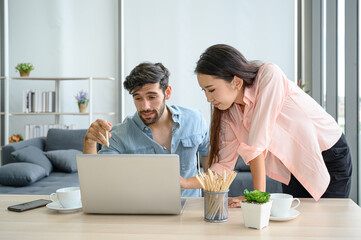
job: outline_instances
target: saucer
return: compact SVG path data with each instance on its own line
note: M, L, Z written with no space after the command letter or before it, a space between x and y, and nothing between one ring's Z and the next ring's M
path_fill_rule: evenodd
M293 219L297 217L300 213L300 212L294 209L291 209L289 212L288 216L282 217L275 217L271 215L270 218L271 221L288 221Z
M45 206L50 209L55 210L62 212L71 212L76 211L82 208L82 205L75 207L68 208L64 208L59 202L60 201L56 201L49 203Z

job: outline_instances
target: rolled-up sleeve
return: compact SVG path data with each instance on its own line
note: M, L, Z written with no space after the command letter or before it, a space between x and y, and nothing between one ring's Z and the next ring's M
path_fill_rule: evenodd
M265 154L271 141L272 134L276 121L278 115L282 107L285 98L286 84L287 79L280 68L272 64L268 64L258 78L259 83L255 98L255 105L251 122L248 139L247 143L241 143L239 146L238 151L244 160L246 164L258 156L263 153Z

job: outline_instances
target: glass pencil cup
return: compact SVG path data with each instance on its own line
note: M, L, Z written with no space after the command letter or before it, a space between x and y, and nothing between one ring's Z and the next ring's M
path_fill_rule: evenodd
M228 221L228 192L229 190L225 191L217 192L204 191L204 220L210 222L224 222Z

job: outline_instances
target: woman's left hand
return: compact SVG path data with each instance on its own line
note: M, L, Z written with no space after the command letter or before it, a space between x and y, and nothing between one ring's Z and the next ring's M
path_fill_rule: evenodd
M228 198L228 207L231 208L241 207L240 202L246 199L245 198L244 196L240 196L238 197L232 197Z

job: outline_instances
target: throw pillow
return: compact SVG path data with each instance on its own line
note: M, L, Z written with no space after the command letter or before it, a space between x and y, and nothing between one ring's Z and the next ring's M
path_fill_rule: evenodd
M24 162L33 163L38 165L42 167L46 170L46 176L50 176L49 175L53 169L53 167L51 163L47 157L44 154L42 150L36 147L32 146L28 146L28 147L23 148L13 152L11 154L17 162Z
M54 129L49 129L47 136L45 147L46 152L55 150L59 150L76 149L80 151L84 150L83 149L83 139L86 133L87 129L79 129L75 130L63 129L58 129L52 128Z
M46 170L42 167L38 165L30 163L22 162L18 162L20 163L13 163L7 164L1 167L0 168L0 184L8 186L14 186L19 187L28 185L37 181L47 176Z
M77 172L77 168L76 155L81 154L82 152L78 150L73 149L70 149L66 150L57 150L45 152L45 154L51 162L55 168L61 171L69 173L76 172Z

